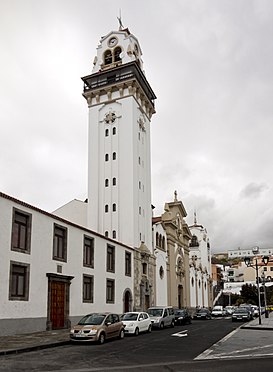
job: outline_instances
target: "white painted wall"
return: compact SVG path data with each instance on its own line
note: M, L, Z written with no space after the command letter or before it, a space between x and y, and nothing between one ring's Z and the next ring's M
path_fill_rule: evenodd
M167 284L168 286L167 277L167 252L156 248L156 233L160 234L165 237L165 243L167 248L167 240L166 233L161 223L157 223L153 225L153 248L154 254L156 258L156 304L161 306L165 305L166 307L168 304L168 289ZM161 265L164 271L164 275L162 279L160 276L160 269Z
M133 295L133 251L128 247L103 237L91 231L69 223L45 212L39 210L19 201L1 194L0 199L0 245L1 249L0 272L0 321L14 319L20 319L47 318L48 279L45 273L57 273L57 265L62 265L62 275L74 276L70 288L70 317L80 316L92 311L113 311L123 313L123 294L126 288L130 289ZM14 207L32 215L31 250L30 254L12 251L11 250L12 212ZM10 260L30 264L30 274L29 301L9 301L9 274ZM67 254L67 262L63 262L52 259L53 249L53 229L54 223L68 228ZM94 269L83 267L83 235L94 237L95 241ZM82 274L94 275L94 304L82 303ZM106 272L106 247L109 242L115 246L115 252L116 268L115 273ZM106 278L115 279L115 304L106 304ZM132 277L125 276L125 250L132 252ZM44 322L44 330L47 323Z

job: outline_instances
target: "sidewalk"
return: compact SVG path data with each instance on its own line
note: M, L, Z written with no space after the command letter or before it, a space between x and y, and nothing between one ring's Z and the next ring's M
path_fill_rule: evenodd
M265 318L265 314L264 313L261 317L261 324L259 324L259 318L255 318L255 319L240 327L244 329L269 330L273 331L273 312L270 312L268 318Z
M29 334L24 334L9 336L4 336L0 338L0 356L9 354L29 351L65 345L70 343L69 334L69 329L60 330L37 332ZM273 313L272 311L267 319L263 314L261 320L261 326L259 323L259 319L257 318L240 327L240 328L244 329L263 330L269 330L273 331ZM272 338L272 334L268 333L268 337Z
M67 329L63 330L59 330L38 332L27 334L23 334L8 336L4 336L0 338L0 356L3 355L18 353L29 351L42 349L64 345L65 345L70 343L69 332L70 330Z

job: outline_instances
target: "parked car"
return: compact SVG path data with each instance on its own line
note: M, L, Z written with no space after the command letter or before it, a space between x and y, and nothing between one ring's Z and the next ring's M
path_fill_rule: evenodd
M205 308L203 308L199 309L196 313L195 317L197 318L195 319L202 319L207 320L212 319L211 313L209 309Z
M174 327L175 323L175 318L174 311L173 307L165 306L156 306L148 309L147 312L149 315L151 319L152 325L152 327L154 327L162 329L167 326L169 326Z
M259 315L259 307L256 305L251 305L251 307L253 311L253 315L254 317L258 317Z
M254 317L254 310L250 304L242 304L238 307L240 308L243 309L241 308L248 310L250 315L250 318L253 319Z
M152 326L151 320L149 316L146 312L128 312L124 314L123 314L121 318L125 328L124 327L125 334L133 334L137 336L140 332L151 332Z
M211 315L214 317L221 317L225 315L225 310L224 312L223 306L219 306L221 305L217 306L214 306L212 310Z
M232 313L233 313L235 309L234 306L226 306L224 309L224 310L227 316L228 315L232 315Z
M70 340L77 342L96 342L103 344L106 340L111 338L118 337L123 340L124 336L124 326L118 314L110 313L92 313L83 317L78 323L78 324L71 328L70 335Z
M191 324L192 322L192 318L190 314L187 309L176 309L175 312L175 323L179 325L184 324Z
M252 319L249 310L245 307L240 307L236 309L235 310L232 315L232 321L250 321Z

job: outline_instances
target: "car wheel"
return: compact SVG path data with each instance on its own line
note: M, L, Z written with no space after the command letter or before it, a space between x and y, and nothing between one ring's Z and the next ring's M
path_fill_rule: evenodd
M105 340L105 334L102 332L99 337L98 342L100 344L104 344Z
M139 328L136 328L134 334L136 336L140 335L139 334Z
M151 324L150 324L147 331L149 333L151 333L152 329L152 328Z
M121 339L123 339L125 335L123 328L120 332L119 337Z
M162 321L160 324L160 329L164 329L164 323Z
M171 328L174 328L175 324L174 320L172 320L171 324Z

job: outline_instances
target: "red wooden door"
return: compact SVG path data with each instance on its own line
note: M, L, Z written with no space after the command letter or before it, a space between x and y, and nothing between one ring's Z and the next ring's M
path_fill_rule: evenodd
M52 329L55 329L64 328L65 312L65 283L53 281L51 287L51 315Z

